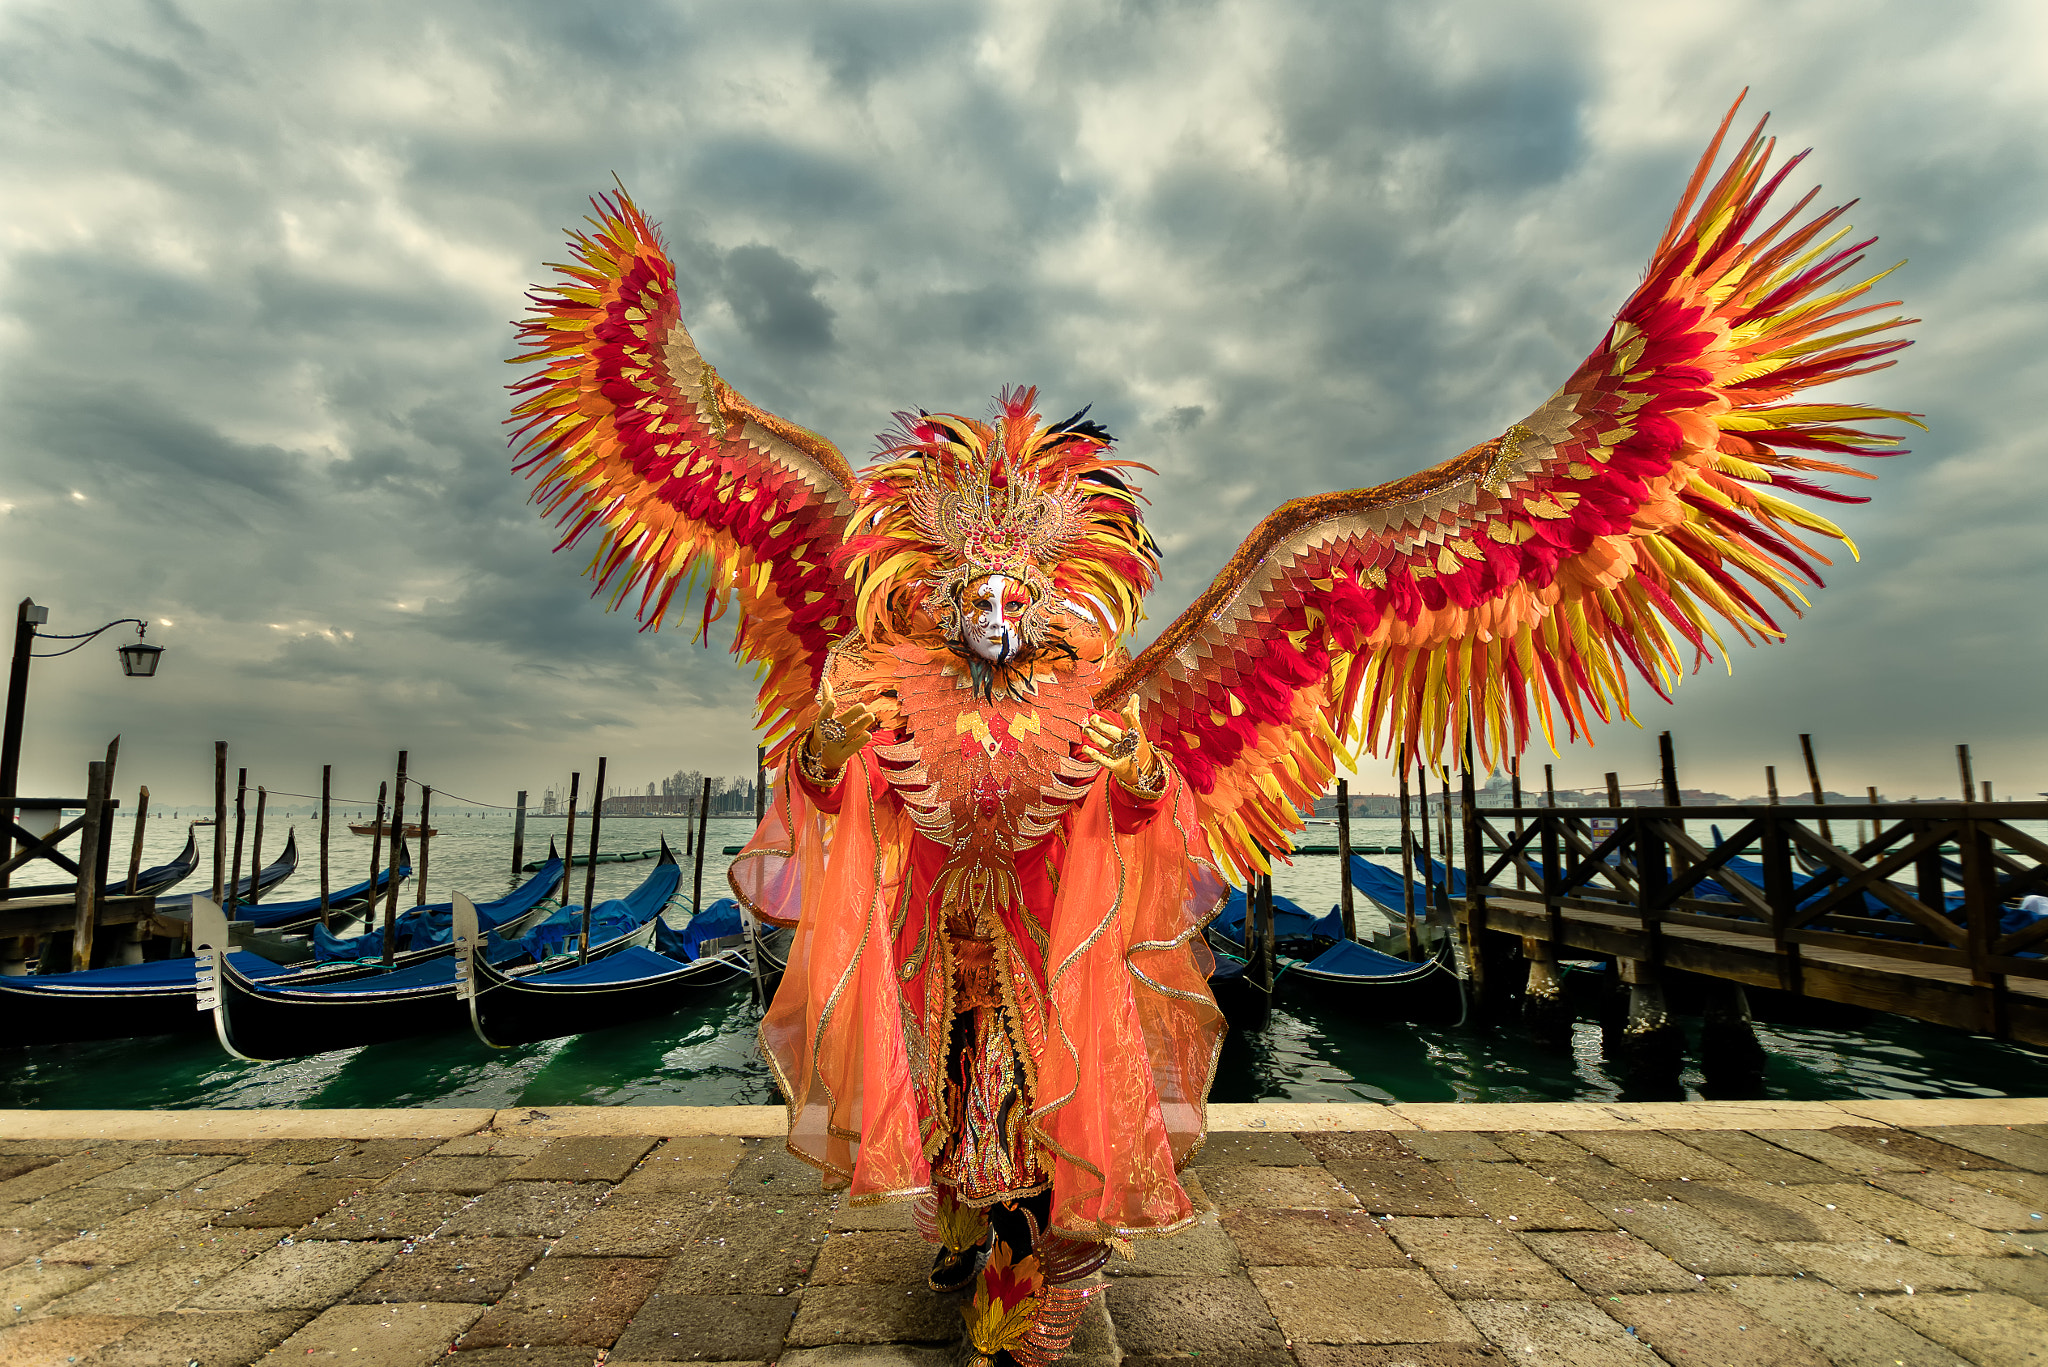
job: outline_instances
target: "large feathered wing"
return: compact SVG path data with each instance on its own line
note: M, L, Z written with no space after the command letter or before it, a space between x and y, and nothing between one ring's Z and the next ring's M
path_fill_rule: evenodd
M1539 729L1547 742L1629 712L1631 671L1661 695L1734 635L1753 644L1782 635L1775 612L1797 614L1825 559L1814 543L1847 538L1831 523L1794 499L1861 502L1813 483L1815 472L1871 477L1838 458L1899 453L1860 424L1912 415L1846 403L1799 401L1800 390L1889 366L1880 358L1908 343L1882 335L1913 320L1868 318L1895 305L1856 303L1880 276L1840 287L1868 242L1841 247L1840 208L1797 221L1816 191L1758 231L1763 208L1800 156L1766 179L1773 144L1757 128L1719 179L1701 194L1729 126L1726 119L1699 165L1639 288L1574 376L1527 419L1442 465L1393 484L1292 500L1265 519L1207 590L1096 697L1104 708L1141 697L1148 730L1190 777L1218 856L1243 870L1288 847L1299 818L1358 745L1379 754L1404 741L1408 757L1431 762L1471 741L1486 762L1520 753Z
M704 627L738 600L735 652L763 667L757 710L772 742L807 715L830 643L853 628L853 603L845 577L827 570L855 506L853 475L832 443L748 404L702 357L681 320L672 264L655 232L623 192L594 201L593 233L573 235L574 264L554 266L561 278L530 295L536 311L519 325L524 353L512 362L542 367L514 388L522 470L537 482L533 497L566 530L559 550L593 534L599 544L587 572L617 605L633 594L643 629L658 627L677 592L705 585Z

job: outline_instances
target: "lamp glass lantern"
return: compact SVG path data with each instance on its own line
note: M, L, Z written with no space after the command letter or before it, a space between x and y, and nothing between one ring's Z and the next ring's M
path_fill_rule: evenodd
M138 641L120 646L118 652L125 677L154 677L163 648L146 642L142 638L144 628L138 628Z

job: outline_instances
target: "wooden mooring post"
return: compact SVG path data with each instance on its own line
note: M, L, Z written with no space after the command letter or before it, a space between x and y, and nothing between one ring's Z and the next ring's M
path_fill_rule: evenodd
M139 788L132 838L128 874L123 886L125 894L132 896L138 891L145 834L151 794L145 784ZM124 965L140 963L144 960L144 944L149 932L149 922L139 920L131 924L121 943L119 962Z
M419 823L421 847L415 881L415 906L424 906L428 900L428 887L431 841L433 837L431 825L431 801L433 790L432 785L423 785Z
M1346 939L1354 942L1358 939L1354 892L1351 875L1351 854L1350 804L1347 780L1339 779L1337 783L1337 806L1339 875L1341 916Z
M259 784L257 791L257 802L253 826L250 868L251 872L248 904L255 905L261 896L260 875L262 867L261 854L264 831L267 801L267 789Z
M1550 938L1524 935L1520 938L1521 950L1527 965L1521 1012L1522 1027L1540 1043L1554 1047L1569 1046L1574 1024L1574 1013L1563 992L1555 950ZM1526 824L1519 814L1523 804L1518 759L1511 774L1511 803L1518 814L1514 822L1515 844L1526 852ZM1549 899L1547 883L1554 860L1546 841L1542 862L1545 886L1538 890L1548 907ZM1518 893L1527 888L1527 875L1518 859L1514 878ZM1550 766L1546 766L1546 797L1550 786Z
M214 822L212 840L212 899L216 906L224 905L224 889L226 810L226 781L228 746L226 741L216 741L215 746L214 798Z
M591 814L590 842L587 860L578 955L579 964L587 963L592 914L595 898L595 882L601 835L601 823L606 792L607 757L600 756L597 766Z
M70 967L73 972L91 968L95 935L97 930L101 880L104 867L102 835L105 831L109 764L103 761L89 763L84 821L81 828L76 889L74 896L75 914Z
M1419 951L1413 875L1413 847L1414 837L1411 825L1410 798L1406 749L1404 741L1397 746L1396 763L1399 785L1400 844L1401 848L1404 928L1406 957L1411 961L1419 961Z
M1256 878L1260 880L1260 976L1267 1000L1272 1000L1274 985L1280 983L1280 946L1278 942L1278 931L1274 925L1274 878L1271 867L1265 867Z
M565 846L563 856L564 863L558 898L560 904L566 908L575 851L576 810L580 786L580 771L572 772L566 817Z
M230 878L226 901L221 904L226 917L231 923L235 918L235 908L243 901L241 878L246 823L247 767L238 768L235 798L235 819Z
M519 790L516 796L512 851L511 873L515 880L523 870L528 796L527 790Z
M1484 878L1483 850L1477 812L1472 743L1469 731L1465 739L1459 794L1460 821L1467 886L1465 902L1469 960L1473 995L1487 1009L1494 1005L1492 998L1499 990L1499 984L1493 982L1487 963L1485 932L1488 924L1488 901L1482 889ZM1451 893L1451 863L1446 850L1445 893L1447 904ZM1445 833L1448 841L1448 812Z
M323 765L322 772L320 804L319 861L320 893L319 917L322 926L331 931L333 927L330 911L331 891L330 852L331 818L331 765Z
M695 837L692 906L693 916L702 910L702 887L705 850L712 782L708 776L702 782L694 835Z
M132 895L138 888L150 799L150 793L147 785L139 787L137 809L134 821L128 876L125 885L125 891Z
M1811 795L1815 806L1824 806L1826 801L1824 788L1820 777L1810 734L1802 733L1799 738L1808 775ZM1829 821L1824 817L1817 822L1821 839L1830 844L1834 843ZM1964 799L1968 800L1967 790Z
M395 965L396 943L396 922L402 852L405 848L404 831L405 787L407 779L408 751L402 750L398 753L397 770L391 793L390 851L389 856L389 883L384 900L382 951L383 966L388 969Z
M383 868L382 857L383 842L387 825L386 814L388 795L388 780L380 781L373 817L372 849L369 871L369 895L364 917L365 926L374 924L377 904L379 900L379 880Z

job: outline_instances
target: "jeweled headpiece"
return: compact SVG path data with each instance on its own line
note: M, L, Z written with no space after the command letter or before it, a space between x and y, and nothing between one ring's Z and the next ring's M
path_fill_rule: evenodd
M1083 605L1113 638L1128 633L1142 617L1140 600L1153 581L1158 553L1139 516L1137 491L1120 477L1119 471L1147 467L1110 458L1110 436L1082 412L1046 428L1034 408L1035 389L1004 390L987 423L948 414L897 414L897 430L884 434L878 461L861 473L862 502L841 557L857 583L860 627L871 638L902 627L910 613L922 607L949 633L957 631L966 587L983 576L1000 573L1022 582L1033 600L1023 625L1027 642L1041 644L1048 619L1065 602Z
M1006 461L1000 432L995 442L961 460L929 459L908 491L911 516L924 539L943 550L938 572L930 577L933 608L947 637L957 640L966 589L982 577L1000 574L1024 584L1032 600L1022 623L1022 638L1031 647L1043 644L1055 590L1049 572L1084 533L1086 498L1075 477L1054 472L1047 483Z

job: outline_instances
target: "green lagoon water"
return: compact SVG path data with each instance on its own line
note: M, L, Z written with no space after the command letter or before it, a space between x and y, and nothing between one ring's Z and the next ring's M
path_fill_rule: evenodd
M628 1104L767 1104L779 1100L753 1040L758 1011L743 985L668 1018L509 1050L489 1049L466 1030L285 1062L249 1063L227 1057L210 1033L0 1050L0 1106L45 1108L532 1106ZM1603 1066L1598 1026L1581 1021L1568 1052L1539 1049L1514 1028L1371 1024L1282 1006L1259 1027L1231 1031L1212 1096L1216 1101L1497 1101L1634 1099ZM1976 1038L1897 1017L1875 1016L1852 1030L1759 1025L1770 1060L1761 1096L1777 1099L2048 1095L2048 1053ZM510 817L436 813L427 894L438 901L457 888L481 901L510 887ZM1275 890L1315 912L1336 901L1338 861L1309 857L1275 874ZM683 819L615 818L605 821L603 849L652 848L664 833L681 856L686 827ZM706 902L726 893L724 846L744 843L752 820L714 819L703 880ZM367 875L370 843L337 827L333 858L336 887ZM304 840L300 872L272 896L297 897L317 893L316 822L295 818ZM596 885L598 898L622 895L646 876L651 864L600 865ZM152 822L146 863L162 862L183 845L184 823ZM562 819L529 818L528 856L539 858ZM1398 823L1360 820L1353 835L1361 843L1394 843ZM1685 1097L1715 1096L1690 1068L1680 1083ZM691 879L686 865L682 893L669 918L686 920ZM579 901L585 873L578 869L572 886ZM127 846L125 822L113 845ZM265 843L281 848L281 829Z

